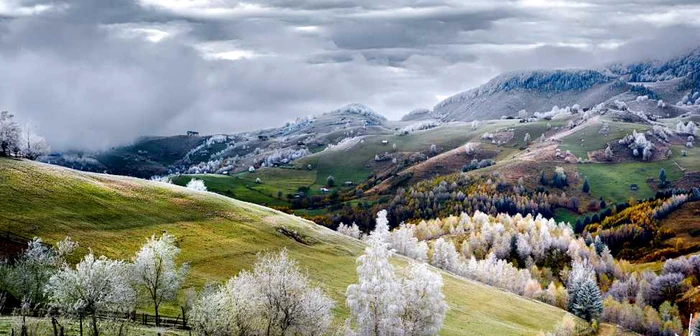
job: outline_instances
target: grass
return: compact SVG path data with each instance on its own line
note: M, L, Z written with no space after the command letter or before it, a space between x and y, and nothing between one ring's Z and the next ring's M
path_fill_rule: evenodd
M554 212L554 217L557 222L565 222L570 224L573 225L575 224L580 215L568 209L562 208L557 208Z
M137 325L132 325L131 332L138 332L139 335L146 336L183 336L188 335L188 332L183 330L165 330L162 328L150 328ZM52 335L53 331L50 318L33 318L29 317L27 324L32 331L36 331L38 335ZM15 321L16 318L19 319L19 317L14 317L2 316L0 319L0 335L11 335L12 328L13 324L19 324L21 321ZM79 335L79 323L77 322L63 320L58 322L63 326L66 335ZM84 334L89 334L90 327L88 322L84 322ZM15 330L16 334L19 334L16 328Z
M336 301L335 323L340 325L348 313L344 303L345 291L348 285L356 281L356 259L362 251L364 244L307 221L266 208L210 193L201 193L174 186L130 178L84 173L38 163L0 159L0 221L0 230L8 230L26 237L40 236L50 243L69 235L81 244L80 255L90 249L113 258L130 258L149 235L167 231L176 236L181 250L180 260L192 264L187 286L200 287L209 281L222 281L252 266L256 253L286 248L315 281ZM477 283L442 273L445 284L444 291L450 308L441 335L517 335L534 334L541 330L552 330L566 313L562 310ZM293 240L278 231L282 227L306 237L306 245ZM164 308L163 314L178 315L174 306ZM397 258L393 261L399 266L405 265L405 259Z
M251 173L247 172L236 174L232 176L211 174L195 175L181 175L174 179L175 184L185 186L192 178L203 179L208 190L221 194L233 197L237 199L258 204L273 206L288 206L289 203L286 198L286 194L294 194L300 186L308 186L314 183L316 172L303 169L263 168ZM260 177L261 183L255 182ZM280 191L282 194L281 198L278 197Z
M295 165L302 168L311 165L313 169L317 171L317 177L313 187L317 189L325 184L328 176L334 176L337 185L349 180L358 183L366 180L369 175L373 173L373 167L375 155L387 152L427 152L432 144L436 144L440 146L443 152L456 148L475 138L487 129L491 129L496 126L481 127L477 130L473 130L466 124L448 124L433 129L415 132L405 135L380 135L366 136L363 142L355 144L351 148L322 151L296 161ZM396 149L392 148L395 143ZM385 139L388 143L384 144Z
M606 200L622 201L634 197L638 199L653 197L655 192L646 182L647 178L652 178L658 182L658 175L661 168L665 169L667 174L667 180L672 182L682 177L683 173L671 160L664 160L666 161L623 163L613 165L607 164L581 164L577 165L579 173L581 177L588 177L591 189L590 193L594 198L602 197ZM630 184L636 184L639 189L635 191L630 189Z
M627 134L631 134L634 129L639 132L647 130L650 127L636 123L630 123L606 121L610 127L609 135L600 134L599 131L604 123L600 122L596 123L587 126L580 130L563 138L560 147L563 151L569 150L573 154L578 157L587 158L587 153L593 151L605 149L609 142L622 138Z
M672 159L676 161L680 166L691 171L700 171L700 145L692 148L688 148L683 145L676 145L671 147L673 154ZM687 156L682 156L681 152L685 150L687 152Z

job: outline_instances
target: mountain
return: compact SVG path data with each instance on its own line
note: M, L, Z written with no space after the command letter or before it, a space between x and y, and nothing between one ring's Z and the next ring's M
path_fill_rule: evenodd
M182 252L180 260L190 262L191 270L187 285L199 288L209 281L222 281L253 265L256 253L287 248L289 253L336 302L335 325L341 325L348 312L344 303L346 287L356 281L356 258L363 252L363 243L303 219L260 206L205 192L199 192L168 184L126 177L82 172L46 164L0 158L0 181L4 187L0 189L0 230L28 238L39 235L51 244L69 235L82 246L77 254L81 255L91 248L96 253L115 258L130 258L148 236L165 231L176 236ZM441 335L532 335L541 330L552 331L566 313L560 309L471 281L465 280L443 272L445 295L450 308ZM164 313L178 315L177 307L164 307ZM406 258L395 257L397 266L406 265Z
M497 119L503 116L516 116L519 111L524 109L530 112L539 111L549 111L554 105L562 107L578 103L583 106L593 105L606 100L627 90L626 84L615 81L615 77L593 70L556 70L552 71L530 71L504 74L497 77L477 88L449 97L435 106L432 113L432 117L447 121L463 121Z
M638 96L646 95L653 99L661 99L670 104L690 106L700 106L700 47L687 54L665 61L651 61L627 64L615 64L603 69L595 70L582 69L576 70L551 70L525 71L501 74L482 86L452 96L436 105L431 113L422 112L420 116L425 119L439 119L445 121L463 121L497 119L505 116L515 117L521 109L530 113L550 111L554 106L562 107L578 105L584 108L590 108L602 102L618 99L624 101L632 101ZM408 119L415 120L415 116Z
M236 133L203 136L195 135L181 135L165 137L142 137L131 144L96 153L83 153L71 152L54 154L41 159L45 162L82 170L147 178L154 176L178 173L222 173L244 171L252 167L258 168L262 166L285 165L294 160L324 149L327 145L337 143L344 138L375 134L385 134L390 132L386 118L365 105L359 104L351 104L320 115L299 118L280 127Z

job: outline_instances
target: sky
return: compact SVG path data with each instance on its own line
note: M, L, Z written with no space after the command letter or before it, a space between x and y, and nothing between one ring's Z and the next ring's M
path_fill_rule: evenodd
M616 62L667 58L700 45L700 2L694 0L348 0L251 0L244 2L229 0L0 0L0 110L13 111L21 122L32 122L55 150L80 149L99 150L126 143L145 135L173 135L195 130L205 134L226 133L279 126L298 117L321 114L350 103L362 103L393 120L417 108L430 108L446 97L477 86L503 72L523 69L588 68Z

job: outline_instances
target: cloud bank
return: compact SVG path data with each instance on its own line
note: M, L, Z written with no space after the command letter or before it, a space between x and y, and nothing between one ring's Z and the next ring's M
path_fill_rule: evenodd
M1 0L0 9L0 109L13 111L24 121L32 120L55 149L101 149L131 141L139 136L180 134L191 129L206 133L232 132L279 125L294 118L328 111L351 102L360 102L395 120L414 108L431 107L443 97L477 86L503 71L539 68L593 67L612 62L668 57L700 44L700 3L688 0L643 0L631 1L595 0L521 0L505 1L408 0L368 1L330 0L131 0L109 1L81 0Z

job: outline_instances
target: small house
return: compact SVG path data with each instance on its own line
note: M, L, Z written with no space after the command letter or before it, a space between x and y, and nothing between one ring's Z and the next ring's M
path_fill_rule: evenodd
M187 136L198 136L199 134L199 132L195 131L187 131Z
M389 141L385 139L386 140L382 140L381 142L383 145L387 145L389 142Z
M354 183L351 181L346 181L343 183L347 186L352 186Z
M259 134L258 139L262 141L266 141L270 139L269 138L267 135L260 135Z
M323 193L327 193L331 191L327 188L323 187L321 189L320 187L320 191Z
M630 186L630 190L635 191L639 190L638 189L638 185L636 184L631 184Z

